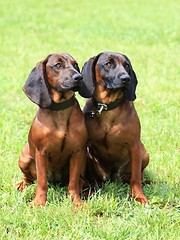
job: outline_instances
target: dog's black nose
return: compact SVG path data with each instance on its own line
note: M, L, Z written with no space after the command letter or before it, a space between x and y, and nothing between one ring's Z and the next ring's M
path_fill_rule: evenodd
M77 81L81 81L82 79L82 75L78 73L76 75L75 73L72 77L73 80Z
M122 75L120 78L120 80L123 82L121 83L128 84L130 81L130 76L126 75Z

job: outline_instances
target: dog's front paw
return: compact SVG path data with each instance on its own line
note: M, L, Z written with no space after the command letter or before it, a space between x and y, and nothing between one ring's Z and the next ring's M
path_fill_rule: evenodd
M142 204L147 204L148 202L148 200L144 194L139 196L138 196L134 198L134 199Z
M86 205L85 204L81 199L75 199L77 200L73 200L73 211L76 212L80 209L84 208L82 209L84 209Z
M47 198L44 196L36 196L32 202L30 206L32 209L33 207L34 206L45 206L46 204Z
M140 202L142 204L147 204L148 203L148 199L147 198L142 191L142 189L136 188L135 188L131 190L130 196L136 201Z

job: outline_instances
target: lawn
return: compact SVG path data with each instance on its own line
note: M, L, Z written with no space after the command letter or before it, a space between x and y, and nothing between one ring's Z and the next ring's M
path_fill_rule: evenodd
M175 0L150 1L132 0L123 0L59 1L7 0L0 3L0 47L1 51L0 78L0 174L0 239L38 239L94 240L100 239L127 240L156 240L179 239L180 231L180 174L179 143L180 68L180 60L179 56L180 48L180 4ZM22 174L17 164L20 153L27 139L27 135L37 107L30 102L22 91L22 87L29 73L37 62L45 58L49 53L60 52L68 52L78 61L80 67L92 56L106 50L125 53L130 59L139 81L135 105L141 121L142 131L142 140L150 154L151 160L146 172L147 176L155 182L153 184L144 186L144 192L149 200L149 205L143 206L128 199L129 186L121 183L107 183L85 202L87 207L73 213L71 200L66 196L66 188L50 185L48 192L48 202L46 207L30 209L29 205L34 196L36 184L32 185L22 193L17 192L15 186L22 178ZM78 99L82 107L86 101L77 94Z

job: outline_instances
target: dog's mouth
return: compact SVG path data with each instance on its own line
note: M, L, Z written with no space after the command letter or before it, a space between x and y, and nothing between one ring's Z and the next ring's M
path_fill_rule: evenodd
M61 87L56 90L60 93L69 92L67 91L72 91L76 92L80 89L76 86L74 87Z
M106 89L113 92L120 91L125 92L127 90L127 86L106 86Z
M75 92L77 92L79 90L79 86L76 86L71 89L71 90Z
M65 83L60 85L61 86L57 86L57 91L61 93L68 92L68 91L72 91L77 92L79 90L79 86L80 85L69 82L66 83L66 82L65 82Z
M130 77L125 75L121 75L123 76L120 76L120 78L116 78L112 81L104 81L105 87L108 90L116 91L119 90L123 91L123 92L127 90L130 82Z
M127 87L120 87L120 90L123 92L127 91Z

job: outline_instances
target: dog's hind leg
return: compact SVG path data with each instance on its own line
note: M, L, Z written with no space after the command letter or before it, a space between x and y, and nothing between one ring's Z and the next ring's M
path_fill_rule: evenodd
M148 165L150 160L149 155L146 150L143 144L141 144L142 148L141 147L142 159L142 175L141 177L142 179L145 178L143 181L143 184L151 184L153 181L149 179L146 179L146 175L144 174L144 170L147 166Z
M33 181L37 178L35 162L31 157L29 153L29 146L30 145L26 144L22 152L18 163L20 168L24 175L24 180L21 182L17 184L16 183L17 190L21 191L26 187L33 183Z

